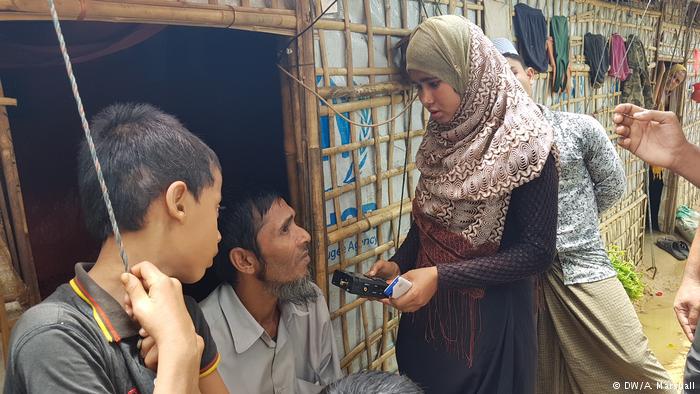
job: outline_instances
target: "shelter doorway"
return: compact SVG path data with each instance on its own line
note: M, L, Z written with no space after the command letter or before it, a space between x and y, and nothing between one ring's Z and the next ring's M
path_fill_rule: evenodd
M148 102L178 117L191 131L199 136L218 153L223 169L224 186L236 192L245 188L265 186L288 195L279 75L275 66L280 37L268 34L215 28L169 26L142 42L115 53L75 65L75 72L88 117L114 102ZM78 261L93 261L100 246L85 232L77 193L76 170L76 151L84 137L63 64L38 67L17 67L0 69L0 76L6 97L16 97L18 105L8 109L32 250L42 298L48 296L55 288L73 275L73 264ZM56 39L49 22L6 22L0 25L0 38L5 34L29 34L38 41ZM94 22L72 22L97 34L101 28L115 24ZM189 289L197 296L209 287Z

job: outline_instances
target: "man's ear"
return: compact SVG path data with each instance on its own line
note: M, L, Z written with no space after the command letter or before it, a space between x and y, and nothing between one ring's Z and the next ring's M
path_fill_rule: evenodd
M177 181L170 184L165 193L165 200L168 214L173 218L179 221L183 221L185 219L186 211L186 199L188 192L187 185L181 181Z
M259 265L257 259L253 253L247 250L242 248L237 247L233 248L229 251L229 260L232 265L236 269L240 272L246 274L255 274L257 266Z

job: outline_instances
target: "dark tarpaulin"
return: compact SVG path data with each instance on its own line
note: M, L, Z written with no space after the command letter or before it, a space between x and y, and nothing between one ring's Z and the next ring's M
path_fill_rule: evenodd
M134 46L152 37L164 29L166 25L88 22L79 22L69 21L61 23L62 29L71 59L73 63L87 62ZM60 52L57 38L52 24L44 22L7 22L0 25L0 68L44 67L57 65L63 62Z

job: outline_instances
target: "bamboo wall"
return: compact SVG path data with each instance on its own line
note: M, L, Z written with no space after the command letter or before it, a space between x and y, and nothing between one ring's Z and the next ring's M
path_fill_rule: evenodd
M688 31L689 20L696 19L700 14L697 8L700 4L687 2L679 0L675 0L670 4L674 6L667 9L662 28L663 33L659 47L661 60L672 60L676 63L685 63L688 71L688 75L679 95L680 109L677 113L681 120L686 137L691 143L700 144L700 104L696 103L690 99L693 84L700 82L700 76L694 71L693 56L693 51L700 43L700 30L696 26ZM681 177L673 177L671 185L676 187L675 193L669 193L674 199L668 203L672 205L666 214L674 216L678 206L685 205L696 209L700 209L700 190Z

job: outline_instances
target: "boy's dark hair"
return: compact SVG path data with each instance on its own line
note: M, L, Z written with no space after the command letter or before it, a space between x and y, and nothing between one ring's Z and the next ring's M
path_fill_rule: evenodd
M524 61L520 55L512 53L504 53L503 56L508 59L508 58L511 59L518 61L525 70L527 67L524 62Z
M92 118L91 131L106 184L109 192L117 223L122 231L136 231L142 228L144 219L151 202L167 189L170 184L176 181L183 181L197 200L203 188L213 185L214 181L213 169L221 170L217 156L205 143L186 129L174 116L167 114L148 104L127 103L110 105ZM102 243L112 232L93 162L86 142L82 142L78 159L78 181L82 205L88 231Z
M232 201L224 201L225 208L221 212L219 220L219 227L222 238L219 244L219 251L214 260L214 271L221 282L236 285L238 271L229 260L229 251L237 247L253 252L256 256L260 256L260 251L257 242L257 235L262 225L263 219L275 202L282 198L276 191L265 190L247 194Z

